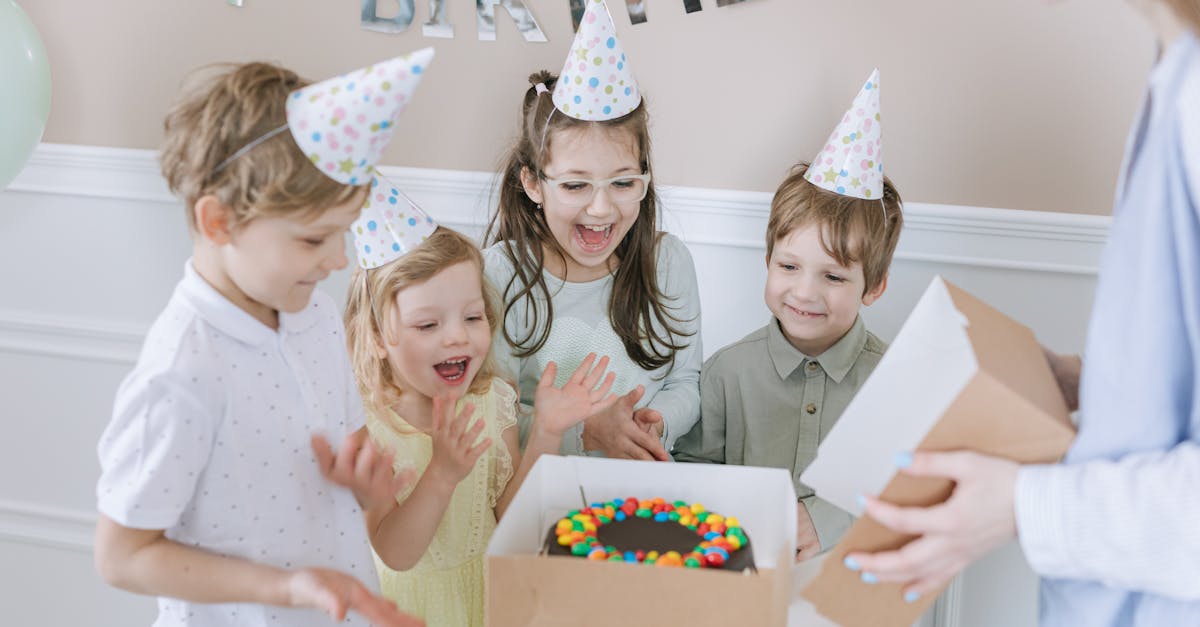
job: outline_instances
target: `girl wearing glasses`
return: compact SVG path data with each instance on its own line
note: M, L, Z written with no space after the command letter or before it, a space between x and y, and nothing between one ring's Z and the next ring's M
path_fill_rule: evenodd
M611 357L610 370L618 375L611 391L622 395L616 404L565 432L561 453L666 460L673 441L689 430L699 417L700 303L693 261L682 241L657 229L657 198L652 185L648 114L615 36L604 3L589 3L561 79L545 71L533 74L523 101L519 139L506 159L497 209L487 229L484 254L487 277L501 294L503 324L495 344L500 370L515 382L527 417L541 371L552 361L568 374L591 352ZM522 447L529 420L521 419Z

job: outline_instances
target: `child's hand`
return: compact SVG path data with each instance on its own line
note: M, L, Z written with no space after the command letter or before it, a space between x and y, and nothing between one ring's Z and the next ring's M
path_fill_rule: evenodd
M661 439L665 429L661 412L645 407L634 411L632 417L635 423L645 432Z
M795 561L800 562L815 557L820 550L820 545L817 533L810 514L803 502L797 502L797 545Z
M600 450L611 458L669 461L670 457L657 437L647 431L641 424L650 424L651 414L643 413L641 421L635 421L634 416L635 412L634 407L644 394L644 386L640 386L621 397L606 410L597 413L587 418L583 434L585 448L592 450Z
M394 473L394 454L391 450L382 451L370 440L366 429L362 428L344 439L336 455L327 439L320 435L312 435L311 445L323 476L335 484L351 489L363 510L369 510L392 501L401 490L414 481L415 473L411 470Z
M433 399L432 448L431 460L425 473L445 487L452 491L457 484L467 476L479 458L492 442L490 438L485 438L477 444L473 444L484 427L483 419L477 420L468 430L467 425L475 409L473 404L466 403L457 417L453 416L455 401L449 398L437 397Z
M337 622L343 621L348 611L352 609L378 627L420 627L424 625L423 621L400 612L394 603L369 591L361 582L347 574L333 570L317 568L309 568L293 572L287 582L287 592L290 606L307 607L324 611Z
M534 403L535 419L535 428L560 439L567 429L588 417L609 408L617 401L617 395L608 393L615 380L615 373L609 372L600 383L600 378L607 369L609 359L606 355L593 367L596 354L591 352L561 388L553 387L557 373L557 364L551 361L544 371L536 390Z

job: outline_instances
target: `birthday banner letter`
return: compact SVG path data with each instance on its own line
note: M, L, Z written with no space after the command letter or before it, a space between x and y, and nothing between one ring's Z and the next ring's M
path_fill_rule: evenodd
M475 0L478 40L493 42L496 38L495 7L500 6L505 9L526 42L545 43L547 39L532 12L526 5L524 0ZM361 0L361 25L363 29L392 34L408 31L415 16L414 0L391 0L399 7L394 17L379 17L377 9L377 0ZM428 0L429 19L422 24L422 36L434 38L454 38L454 30L446 15L446 0ZM632 24L642 24L648 21L645 7L647 0L627 0L625 4ZM585 8L585 0L567 0L574 28L577 32ZM685 13L702 11L701 0L682 0ZM746 0L716 0L718 8L744 2ZM239 7L244 6L244 0L227 0L228 4Z
M547 38L532 13L526 6L524 0L475 0L478 40L491 41L496 39L495 10L496 5L503 7L527 42L546 42ZM377 0L361 0L361 24L364 29L387 33L398 33L406 31L411 25L414 18L414 0L394 0L399 8L395 16L390 18L378 17ZM422 34L427 37L453 38L454 30L446 15L446 0L429 0L429 20L422 25Z

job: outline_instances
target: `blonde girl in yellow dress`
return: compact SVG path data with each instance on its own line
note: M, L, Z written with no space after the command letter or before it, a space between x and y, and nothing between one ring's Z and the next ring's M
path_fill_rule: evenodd
M367 408L368 426L373 441L395 452L396 472L411 466L420 476L387 507L366 512L383 593L403 610L424 618L429 627L483 626L484 552L497 522L535 460L544 452L557 452L564 432L585 418L612 405L617 397L609 393L615 374L604 375L609 359L589 356L561 388L554 387L556 364L548 364L536 392L533 434L522 458L518 448L516 393L510 385L496 376L491 355L491 340L500 322L483 275L483 259L476 245L458 233L440 226L427 240L394 261L370 270L358 269L353 277L345 315L352 361Z

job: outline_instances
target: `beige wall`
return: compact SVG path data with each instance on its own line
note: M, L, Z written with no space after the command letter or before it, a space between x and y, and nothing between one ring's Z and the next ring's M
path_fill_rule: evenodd
M702 12L686 15L679 0L647 0L650 22L632 27L623 13L616 14L618 31L652 108L658 182L677 185L771 191L794 160L812 158L872 67L881 69L886 170L909 201L1108 214L1124 138L1155 50L1149 32L1122 0L1082 0L1048 5L1042 0L756 0L723 9L706 0ZM465 170L494 170L513 134L525 76L534 68L559 69L571 39L568 0L527 0L551 42L526 44L501 11L496 42L477 41L472 0L446 0L456 39L426 39L419 33L428 2L417 0L417 18L409 32L390 36L360 29L355 0L246 0L242 9L221 0L105 0L18 0L43 34L54 74L53 106L44 141L152 149L160 139L161 118L186 70L212 61L265 59L277 61L318 79L431 44L439 52L385 159L385 164Z

